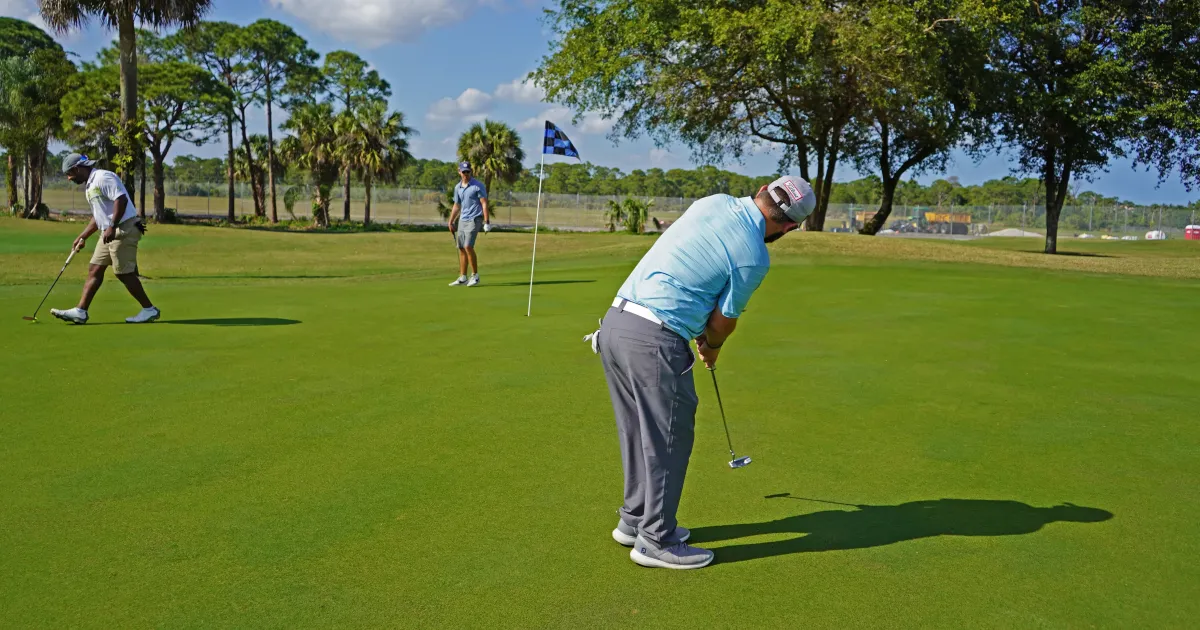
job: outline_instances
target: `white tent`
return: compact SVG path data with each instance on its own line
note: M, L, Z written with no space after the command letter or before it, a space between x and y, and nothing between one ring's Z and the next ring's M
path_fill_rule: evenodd
M1158 230L1152 230L1154 231L1147 232L1145 236L1145 240L1167 240L1167 235L1164 231Z

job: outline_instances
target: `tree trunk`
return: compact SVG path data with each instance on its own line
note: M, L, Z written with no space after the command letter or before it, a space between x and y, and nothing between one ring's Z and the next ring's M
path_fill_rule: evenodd
M31 157L30 180L30 198L28 206L28 211L32 217L39 218L38 213L38 208L42 202L42 190L45 162L46 148L44 145L39 152L35 152Z
M228 153L227 162L228 196L228 220L233 223L236 219L235 206L235 173L234 175L235 151L233 133L233 121L231 116L227 121L227 135Z
M330 187L318 185L316 188L316 198L318 209L316 216L314 217L314 221L317 227L328 227L329 223L329 211L331 191Z
M270 198L270 219L273 224L278 222L276 194L276 185L274 171L275 156L274 151L272 106L273 101L271 80L269 74L265 85L268 146L267 171L267 176Z
M346 169L343 191L343 220L349 222L351 218L351 212L350 208L351 202L351 179L352 175L350 169Z
M882 194L879 208L875 214L860 230L860 234L873 236L881 230L889 217L893 207L895 191L900 180L899 176L883 180L882 185Z
M120 115L122 164L120 174L127 190L133 188L133 178L134 156L141 154L139 150L135 129L138 123L137 108L138 99L137 84L137 57L135 16L131 10L122 12L117 16L119 41L120 83L121 111ZM121 4L122 9L128 5Z
M243 106L239 120L243 145L246 151L248 177L250 181L251 185L255 216L265 216L262 186L261 182L257 176L258 169L255 162L252 149L248 139L248 135L245 120L246 116L245 107Z
M1070 164L1061 165L1062 172L1058 173L1058 168L1055 150L1047 150L1043 158L1045 162L1043 175L1046 192L1046 236L1044 252L1048 254L1057 254L1057 243L1058 225L1063 205L1064 205L1072 171Z
M369 225L371 220L371 209L372 187L371 177L368 175L364 177L365 193L364 220L364 226Z
M23 190L24 216L31 217L31 210L29 203L31 195L30 178L30 174L31 170L29 164L31 157L27 154L23 160Z
M163 158L156 153L153 156L153 166L154 188L153 196L154 208L154 214L156 222L163 222L165 219L165 183Z
M146 201L147 179L146 157L143 155L140 161L139 168L140 172L139 191L139 198L138 209L139 217L144 220L146 216Z
M11 151L7 156L7 168L5 177L9 211L12 212L15 207L19 202L18 192L16 180L17 175L16 170L17 168L16 161Z

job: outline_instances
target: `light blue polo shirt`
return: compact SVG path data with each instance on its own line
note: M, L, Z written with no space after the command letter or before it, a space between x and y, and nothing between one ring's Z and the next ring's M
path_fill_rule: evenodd
M764 240L766 229L765 219L751 198L736 198L722 193L695 201L679 220L670 226L641 260L618 292L619 297L648 308L669 328L690 341L704 333L710 313L719 306L722 314L731 318L738 318L769 270L770 260Z
M487 193L483 183L471 177L465 187L460 180L455 186L454 193L454 202L460 205L461 212L460 217L460 222L470 222L482 216L482 205L481 200L487 198Z

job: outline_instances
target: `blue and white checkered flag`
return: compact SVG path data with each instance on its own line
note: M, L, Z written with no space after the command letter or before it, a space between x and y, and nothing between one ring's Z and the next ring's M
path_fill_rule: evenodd
M550 121L546 121L544 139L543 154L554 154L579 159L579 155L577 150L573 144L563 131Z

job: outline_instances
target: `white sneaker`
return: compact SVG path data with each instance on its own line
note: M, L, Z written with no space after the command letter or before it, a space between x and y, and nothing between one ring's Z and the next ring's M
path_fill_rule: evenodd
M467 284L467 276L460 276L453 282L448 285L451 286L462 286Z
M67 310L51 309L51 314L61 320L77 324L84 324L89 320L89 315L87 311L80 308L76 307Z
M478 274L473 274L468 282L466 286L471 287L476 286L480 283L480 279Z
M125 320L128 323L149 323L158 320L161 315L160 311L155 307L143 308L138 314Z

